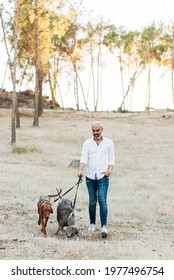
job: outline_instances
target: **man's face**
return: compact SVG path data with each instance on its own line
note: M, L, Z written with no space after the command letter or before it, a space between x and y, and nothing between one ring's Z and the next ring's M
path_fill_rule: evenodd
M101 126L97 125L92 125L92 133L95 140L97 140L101 138L101 135L103 131L103 128Z

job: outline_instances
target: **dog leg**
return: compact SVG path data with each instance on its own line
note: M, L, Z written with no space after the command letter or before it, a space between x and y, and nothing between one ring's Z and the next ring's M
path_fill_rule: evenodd
M46 217L45 220L45 228L46 228L48 220L48 217Z
M58 234L60 231L67 236L66 230L64 230L59 224L57 232L56 231L55 235L59 235Z
M59 231L60 231L67 237L69 237L65 229L60 226L59 227Z
M39 219L38 220L38 225L42 224L41 223L41 217L42 213L41 215L41 209L38 208Z
M39 215L38 224L39 226L40 224L40 217Z
M56 233L55 234L55 235L59 235L58 234L61 229L59 225L58 224L58 229Z
M41 233L42 231L44 235L46 235L45 224L44 218L42 218L41 223Z
M43 234L46 235L46 230L45 225L42 230Z
M67 233L65 229L61 228L61 230L66 237L68 237Z
M44 221L43 226L44 224L43 231L44 235L46 235L46 228L48 220L48 217L46 217L45 219L44 217Z

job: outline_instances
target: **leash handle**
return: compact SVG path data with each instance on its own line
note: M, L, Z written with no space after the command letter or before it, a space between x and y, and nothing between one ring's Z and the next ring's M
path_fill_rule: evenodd
M69 192L76 186L77 186L77 190L80 183L82 182L82 175L80 175L77 183L69 189L63 194L60 196L59 194L59 197L53 201L56 202L58 200L60 199L58 198L61 198ZM76 196L77 196L77 191L76 192ZM76 197L75 198L76 201ZM75 203L74 204L75 206Z
M78 184L82 183L82 174L81 176L80 174L79 179L77 183Z

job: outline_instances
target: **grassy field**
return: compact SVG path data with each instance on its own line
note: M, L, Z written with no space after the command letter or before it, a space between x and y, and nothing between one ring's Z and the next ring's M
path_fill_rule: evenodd
M39 127L33 127L33 111L28 109L20 109L21 115L21 128L17 130L17 138L16 149L12 152L11 143L11 110L0 109L0 116L0 243L0 258L5 260L32 259L86 260L119 259L174 259L174 204L173 200L174 194L174 163L173 155L174 147L174 113L165 111L151 112L149 116L146 112L138 113L91 112L61 111L45 111L39 121ZM52 200L54 212L50 217L47 227L47 238L42 235L40 226L38 226L37 202L40 195L54 194L57 188L65 192L77 182L77 168L70 167L71 160L80 158L81 150L83 142L86 138L91 137L91 124L92 120L99 120L103 122L104 128L104 135L113 139L115 146L116 163L114 172L110 178L110 185L108 195L108 206L109 210L108 219L108 239L101 239L99 213L97 209L97 230L90 236L87 230L88 222L88 197L84 178L79 187L75 211L76 223L80 229L79 235L69 240L61 233L55 236L58 226L56 216L57 203ZM73 200L75 195L75 188L65 196Z

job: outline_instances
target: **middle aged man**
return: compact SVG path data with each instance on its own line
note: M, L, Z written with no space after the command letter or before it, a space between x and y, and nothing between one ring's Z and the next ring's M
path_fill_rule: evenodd
M101 233L102 237L107 237L107 218L108 214L107 199L107 195L109 184L109 176L111 175L114 165L114 145L112 140L102 135L103 131L103 124L99 121L94 121L91 126L92 130L93 137L86 140L83 145L79 168L78 172L78 176L83 176L83 171L86 166L86 183L88 191L89 197L89 214L90 222L88 230L93 232L95 230L96 218L96 212L97 200L100 208L100 213Z

